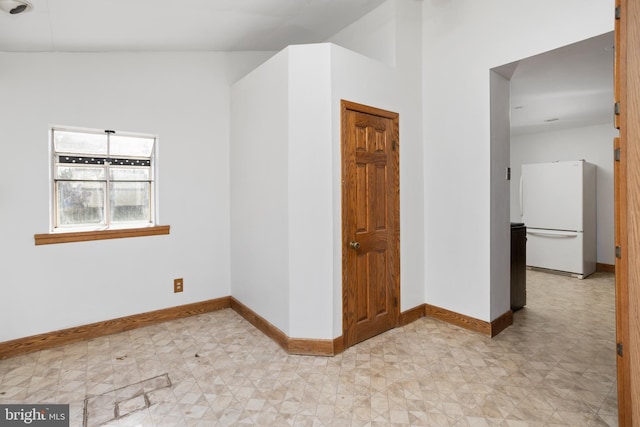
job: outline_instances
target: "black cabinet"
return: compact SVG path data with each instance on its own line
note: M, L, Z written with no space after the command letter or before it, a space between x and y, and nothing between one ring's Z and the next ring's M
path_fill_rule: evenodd
M510 299L511 309L514 311L521 309L526 304L526 227L524 223L511 223L511 268L510 285L511 295Z

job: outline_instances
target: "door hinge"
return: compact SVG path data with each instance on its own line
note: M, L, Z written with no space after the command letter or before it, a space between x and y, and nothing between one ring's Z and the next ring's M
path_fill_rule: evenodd
M617 355L621 357L623 357L623 344L621 343L617 343L616 347Z
M620 148L616 148L614 151L614 160L619 162L621 158L621 152Z
M394 297L394 305L396 309L398 306L398 298L396 297Z
M620 102L616 102L614 105L614 114L616 115L620 115Z
M393 151L397 151L397 142L398 141L394 140L392 142L392 149Z
M621 258L621 246L618 246L618 244L615 248L615 254L616 258Z
M615 19L620 19L621 15L621 7L619 6L618 5L615 9Z

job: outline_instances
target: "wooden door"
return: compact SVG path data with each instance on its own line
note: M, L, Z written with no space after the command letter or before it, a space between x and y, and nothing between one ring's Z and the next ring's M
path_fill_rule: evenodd
M343 333L345 348L395 327L398 321L399 308L399 163L398 114L342 100L342 172L343 268Z

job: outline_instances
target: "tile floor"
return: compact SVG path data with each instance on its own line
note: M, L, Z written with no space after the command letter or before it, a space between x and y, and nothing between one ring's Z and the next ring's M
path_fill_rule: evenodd
M166 323L0 361L0 403L70 403L71 426L220 426L243 425L287 426L617 426L614 338L614 275L600 272L584 280L527 270L527 307L515 313L513 325L493 339L427 317L373 338L334 357L290 356L230 309Z

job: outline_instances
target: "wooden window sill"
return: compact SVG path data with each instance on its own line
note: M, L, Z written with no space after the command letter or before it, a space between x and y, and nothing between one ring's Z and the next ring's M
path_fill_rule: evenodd
M94 231L58 233L34 234L35 241L35 245L40 245L64 243L87 241L101 240L123 238L147 236L170 234L170 226L166 225L162 226L157 226L138 228L118 229Z

